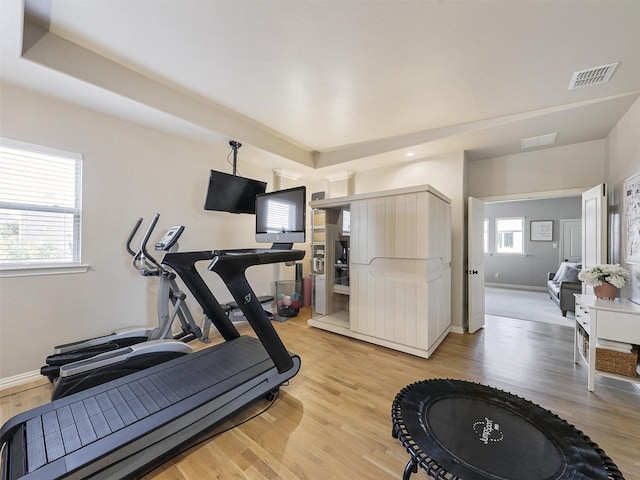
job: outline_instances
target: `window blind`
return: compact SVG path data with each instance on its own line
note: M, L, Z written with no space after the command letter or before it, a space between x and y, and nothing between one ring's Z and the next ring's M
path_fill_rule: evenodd
M288 202L271 199L268 204L267 223L267 231L276 233L281 232L289 232L293 230L294 226L294 209L292 204Z
M0 146L0 267L7 266L45 264L80 263L81 189L81 177L82 159L80 155L2 139Z

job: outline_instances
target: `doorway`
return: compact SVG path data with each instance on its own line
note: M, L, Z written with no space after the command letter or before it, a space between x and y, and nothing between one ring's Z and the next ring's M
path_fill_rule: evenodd
M484 231L481 236L473 236L485 245L483 275L482 281L486 286L483 305L490 310L491 302L496 301L496 289L500 289L506 301L523 306L508 313L511 318L521 318L531 320L536 318L527 318L526 312L536 311L541 312L545 306L547 315L539 315L542 322L569 325L570 321L563 317L555 302L549 298L546 287L549 272L555 272L565 257L579 257L581 245L581 199L582 189L563 192L543 193L536 195L527 195L527 198L502 198L496 197L483 199L486 210ZM523 219L522 239L524 251L521 255L505 255L497 252L497 241L495 224L496 218L518 217ZM546 241L535 241L530 238L531 221L547 221L552 219L553 227L553 236ZM530 297L537 302L536 306L525 307L523 303ZM479 241L470 239L477 246ZM552 319L557 314L558 320Z
M560 255L559 260L569 262L580 262L582 259L582 220L578 218L579 219L564 219L560 220L560 246L559 251Z

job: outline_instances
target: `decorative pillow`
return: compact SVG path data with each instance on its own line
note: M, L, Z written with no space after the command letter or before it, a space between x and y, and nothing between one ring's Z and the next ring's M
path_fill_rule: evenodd
M562 275L558 281L559 282L575 282L573 283L580 282L578 278L578 276L579 272L580 274L581 268L570 267L565 270L563 275Z
M569 268L575 268L579 271L582 267L581 263L565 262L561 262L560 266L557 271L552 281L558 282L562 280L559 280L564 277L566 273ZM578 281L577 276L576 277L576 281ZM563 279L562 281L568 281Z
M569 267L566 263L563 262L558 269L553 279L554 282L558 282L561 277L564 276L566 271Z

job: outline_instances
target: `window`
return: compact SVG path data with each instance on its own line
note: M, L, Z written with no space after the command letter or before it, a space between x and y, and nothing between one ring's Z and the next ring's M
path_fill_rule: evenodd
M80 264L81 187L81 167L82 159L80 155L13 141L1 138L0 146L0 269L11 269L38 266Z
M524 247L523 240L524 236L523 232L524 220L523 218L496 218L496 253L503 254L524 254Z
M483 229L484 247L484 253L487 254L489 253L489 219L484 218L484 223Z

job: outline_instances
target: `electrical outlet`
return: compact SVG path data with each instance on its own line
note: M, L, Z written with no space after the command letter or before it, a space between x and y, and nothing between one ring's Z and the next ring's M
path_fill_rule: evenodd
M495 278L499 278L500 277L500 273L496 272L495 274Z

